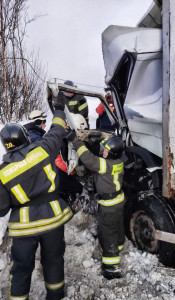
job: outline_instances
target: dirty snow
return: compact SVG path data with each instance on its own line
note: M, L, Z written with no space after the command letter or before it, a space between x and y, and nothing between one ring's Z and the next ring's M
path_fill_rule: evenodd
M163 267L158 261L157 256L139 251L126 239L123 250L121 253L121 266L125 276L121 279L106 280L100 273L100 263L101 251L98 243L97 234L97 225L96 216L87 214L80 210L65 227L66 252L65 253L65 291L66 295L65 300L80 300L84 299L88 300L92 299L97 300L116 300L120 299L139 300L151 300L155 299L168 300L175 300L175 270ZM0 299L7 300L8 287L10 243L6 234L3 244L0 247ZM36 256L36 267L33 273L30 296L30 300L45 300L45 291L42 273L42 269L39 260L39 250Z
M65 290L66 296L63 300L120 300L124 299L133 300L175 300L175 270L167 268L161 265L156 256L138 250L133 246L131 242L126 239L123 250L121 253L121 266L125 276L121 279L107 280L100 274L100 263L101 251L98 243L97 234L97 225L96 216L87 214L80 210L65 227L65 238L66 242L65 261ZM8 218L8 214L5 218L0 218L0 300L7 300L10 262L10 249L11 241L8 237L6 230ZM36 256L36 265L33 274L30 295L30 300L45 300L45 291L42 273L42 268L40 264L40 255L38 250ZM3 152L1 150L0 157L0 162ZM1 130L2 125L0 125ZM5 236L3 240L4 233Z

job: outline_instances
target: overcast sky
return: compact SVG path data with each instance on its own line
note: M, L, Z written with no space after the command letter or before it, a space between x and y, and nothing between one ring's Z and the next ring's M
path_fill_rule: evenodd
M101 39L101 34L107 26L114 25L135 26L138 21L151 4L152 0L62 0L28 0L29 10L29 15L33 16L37 14L46 15L37 20L28 27L28 36L26 45L29 50L39 51L43 65L47 67L48 73L48 79L55 78L70 79L77 83L85 83L91 85L104 86L104 79L105 73L102 54Z

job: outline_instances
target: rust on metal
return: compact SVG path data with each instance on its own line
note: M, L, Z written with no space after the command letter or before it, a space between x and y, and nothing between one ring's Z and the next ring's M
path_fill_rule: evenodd
M169 146L168 153L168 176L169 174L168 179L168 198L171 199L175 200L175 191L172 187L171 182L171 170L173 158L171 151L171 149Z
M168 153L168 176L169 174L168 179L168 196L170 196L171 190L171 150L169 146Z

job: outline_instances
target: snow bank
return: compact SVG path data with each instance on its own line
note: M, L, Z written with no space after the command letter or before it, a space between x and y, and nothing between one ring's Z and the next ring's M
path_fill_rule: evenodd
M64 300L117 300L127 299L132 300L175 300L175 270L163 267L158 261L157 256L139 251L127 240L124 245L124 249L121 253L121 266L125 277L121 279L116 279L108 281L102 276L100 271L101 261L101 250L98 243L97 236L97 223L96 216L88 215L80 211L73 218L65 227L65 239L66 243L65 260L65 290L66 296ZM42 269L40 263L40 256L38 250L36 258L36 264L35 271L33 272L30 296L30 300L45 300L45 291L42 273ZM8 246L0 251L0 300L7 300L9 263L9 256L10 248L9 243L6 243Z

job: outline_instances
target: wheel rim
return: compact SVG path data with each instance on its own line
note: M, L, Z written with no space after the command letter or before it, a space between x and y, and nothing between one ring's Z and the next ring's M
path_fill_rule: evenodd
M139 249L153 253L157 252L158 248L158 241L155 237L155 229L154 224L151 218L143 212L142 211L138 211L133 214L131 219L130 222L130 229L132 240L134 243Z

